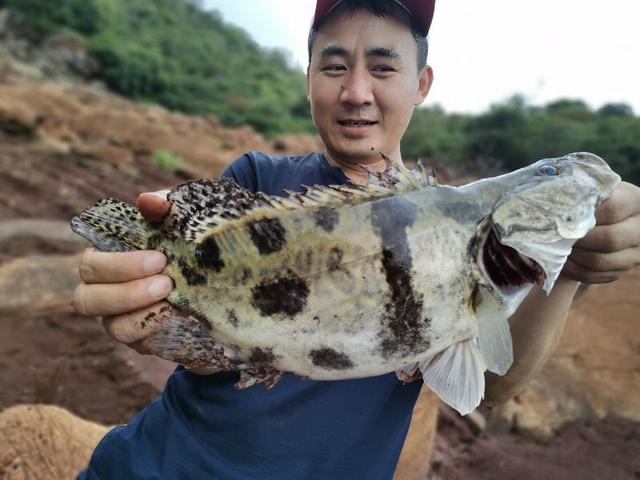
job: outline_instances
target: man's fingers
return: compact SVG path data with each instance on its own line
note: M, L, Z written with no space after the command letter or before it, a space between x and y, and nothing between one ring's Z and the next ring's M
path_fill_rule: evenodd
M563 275L572 280L573 280L588 284L596 284L613 282L620 278L625 272L624 270L615 270L600 272L590 270L580 265L569 258L566 263L562 271Z
M101 252L91 249L86 249L81 258L79 265L79 273L82 281L89 284L100 283L113 283L126 282L146 277L161 272L168 262L162 253L154 251L110 252Z
M597 225L608 225L620 222L639 212L640 198L640 187L634 185L627 182L622 182L615 190L610 198L597 208L595 212Z
M634 215L618 223L609 225L598 225L583 238L579 240L575 243L575 247L593 251L606 253L620 251L629 248L638 246L640 227L640 215Z
M118 342L125 343L140 353L149 353L147 349L142 348L144 340L160 330L161 324L156 320L156 316L162 308L170 305L166 302L159 302L147 307L133 312L129 312L119 315L111 316L103 318L103 325L108 334Z
M117 315L145 308L165 298L171 291L173 287L172 281L167 275L155 275L150 277L129 282L113 284L79 284L74 291L73 306L77 312L89 316L106 316Z
M640 248L631 248L616 252L606 253L595 252L578 248L574 248L569 259L588 270L597 272L616 271L620 270L625 271L635 267L640 264Z
M171 190L161 190L154 192L146 192L139 195L137 201L137 205L141 213L145 219L151 222L159 222L168 210L170 203L167 199L167 195Z

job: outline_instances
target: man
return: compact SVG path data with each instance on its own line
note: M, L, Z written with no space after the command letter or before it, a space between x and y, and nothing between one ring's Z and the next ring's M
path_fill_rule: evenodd
M100 443L83 478L221 478L226 479L271 478L283 479L346 478L391 479L421 384L402 385L393 374L355 380L318 382L287 375L270 392L260 387L239 391L232 387L238 375L227 372L199 376L180 367L170 377L162 396L126 425L112 430ZM254 152L244 155L224 173L251 190L274 194L306 184L366 183L368 177L358 165L366 164L377 170L384 168L379 152L387 153L395 162L401 162L400 142L415 107L425 100L433 79L432 69L426 65L426 37L433 13L434 0L333 0L318 0L310 40L310 62L307 72L307 88L313 119L326 150L303 157L272 157ZM624 182L598 212L598 226L577 245L561 277L549 296L534 290L510 321L514 345L515 364L504 377L487 375L486 402L492 406L513 397L543 365L555 348L579 282L594 283L616 280L622 272L640 264L640 189ZM157 252L104 253L88 250L81 261L80 272L84 283L76 289L74 305L82 314L103 316L106 330L116 339L144 353L146 339L158 326L140 321L151 311L158 311L172 288L171 279L160 274L167 260ZM168 208L163 192L141 194L138 205L148 220L158 220Z

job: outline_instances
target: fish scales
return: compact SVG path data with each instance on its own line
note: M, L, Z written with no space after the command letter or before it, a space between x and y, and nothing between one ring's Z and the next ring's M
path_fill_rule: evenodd
M286 232L279 250L261 254L250 226L265 219L253 219L228 226L221 232L212 232L220 247L219 255L226 265L218 272L208 271L206 282L183 289L187 283L178 265L171 266L166 272L176 280L176 288L169 300L188 309L200 311L208 318L220 342L236 345L246 355L253 347L271 348L277 361L271 366L288 371L295 365L309 375L318 368L309 352L323 348L331 348L350 360L353 366L341 372L343 377L374 375L390 368L377 360L382 329L387 323L382 306L393 301L389 285L381 266L382 238L373 230L372 217L373 203L335 208L339 218L331 232L318 231L315 218L303 211L291 210L278 217L281 226L276 231ZM238 327L227 320L226 310L232 308ZM380 327L372 331L371 317L377 318ZM231 280L241 276L247 278L241 283ZM331 369L327 369L328 378L335 376ZM238 273L250 268L250 274ZM224 241L231 236L234 241Z
M135 208L107 198L72 220L72 228L103 250L118 251L147 248L161 250L169 260L164 272L176 282L168 301L180 310L166 308L157 315L164 328L149 343L153 353L195 368L207 367L241 371L239 387L263 382L271 388L285 371L320 380L366 377L395 371L403 382L420 377L448 403L464 414L476 407L484 393L484 371L504 374L513 361L508 319L536 282L549 293L575 241L595 225L594 209L611 194L620 179L599 157L583 152L555 159L545 159L515 172L456 188L436 185L421 166L412 173L388 160L385 173L370 172L369 186L308 187L285 198L250 193L229 180L188 182L170 192L171 209L160 227L145 223Z

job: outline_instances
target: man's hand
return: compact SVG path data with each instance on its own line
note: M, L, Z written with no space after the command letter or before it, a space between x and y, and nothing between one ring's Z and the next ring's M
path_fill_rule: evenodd
M569 257L563 271L563 276L588 284L612 282L616 280L625 272L640 264L640 188L629 183L622 182L607 201L600 205L596 211L596 227L574 245L572 253Z
M146 353L143 340L158 330L158 324L144 320L150 311L157 312L168 303L162 301L173 289L172 280L168 276L159 274L166 265L166 257L159 252L148 251L120 252L116 253L100 252L88 248L81 257L79 269L80 276L83 282L75 289L73 303L75 310L80 314L92 316L102 316L104 326L108 334L119 342L127 344L142 353ZM168 190L141 194L137 200L138 208L148 221L159 221L170 205L166 198Z

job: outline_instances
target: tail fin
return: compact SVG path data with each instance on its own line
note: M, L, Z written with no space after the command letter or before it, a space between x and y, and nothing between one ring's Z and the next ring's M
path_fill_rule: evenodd
M148 234L144 219L137 208L114 198L105 198L71 219L71 229L94 244L99 250L113 252L139 250L146 248Z

